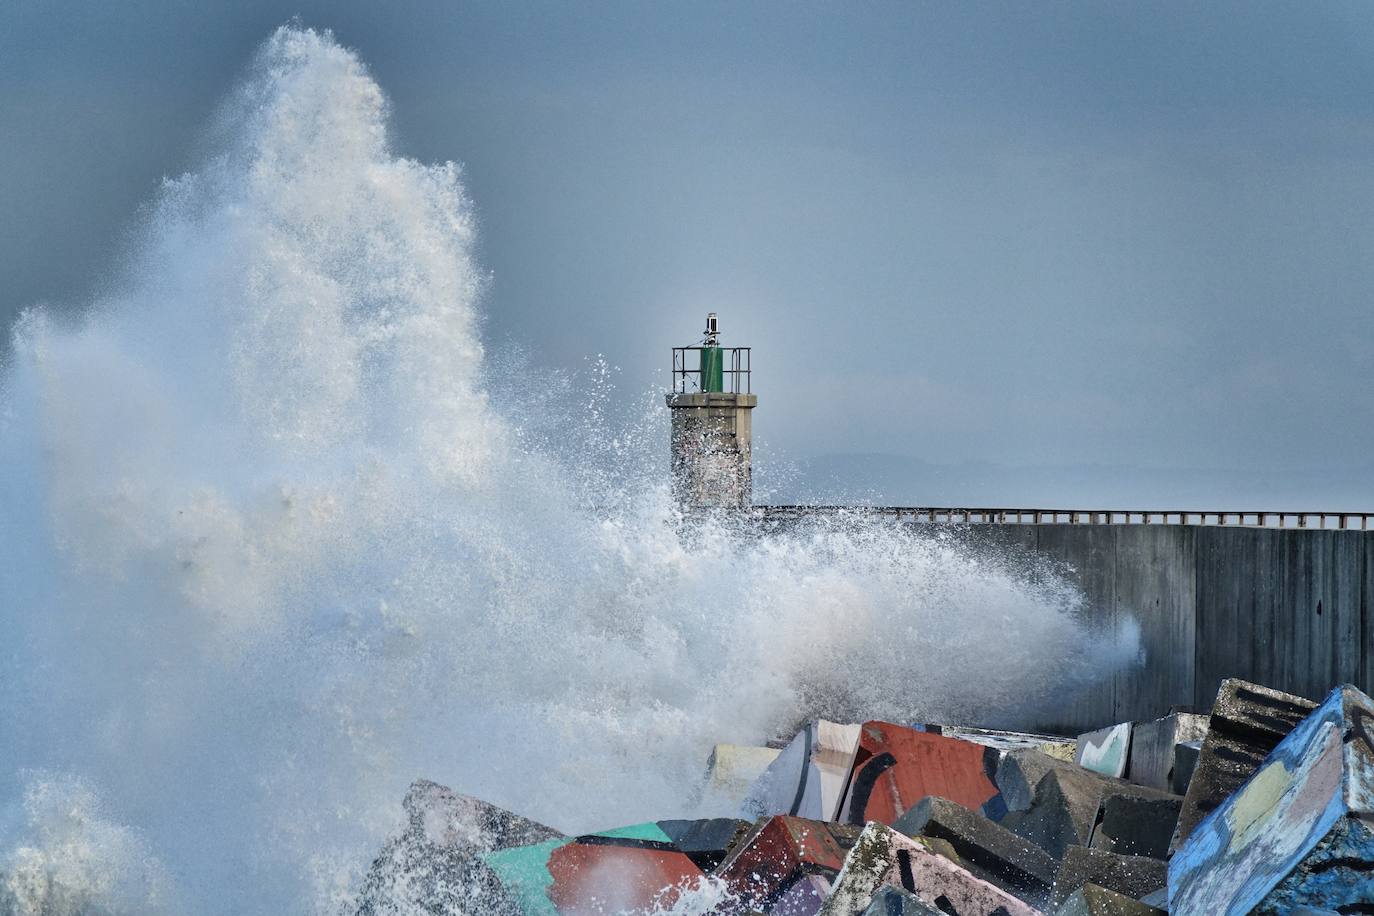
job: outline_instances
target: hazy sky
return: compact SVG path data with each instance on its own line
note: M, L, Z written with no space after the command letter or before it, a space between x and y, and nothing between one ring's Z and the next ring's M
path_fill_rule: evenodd
M603 352L632 391L663 383L670 345L692 341L708 308L720 313L726 343L755 347L756 430L771 454L803 461L903 502L1152 503L1221 499L1230 507L1374 508L1374 5L1366 3L932 4L264 2L84 4L11 0L0 7L0 320L37 301L78 309L117 265L125 232L162 177L190 169L203 154L203 126L260 41L289 18L331 30L366 61L392 100L397 150L420 159L461 161L482 222L482 260L493 276L485 334L492 343L520 342L541 365L572 366Z

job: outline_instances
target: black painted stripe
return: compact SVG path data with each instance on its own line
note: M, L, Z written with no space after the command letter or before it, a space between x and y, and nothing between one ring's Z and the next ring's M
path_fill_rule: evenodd
M798 815L804 796L811 763L812 739L812 731L813 725L808 724L804 731L804 747L802 757L801 773L794 799L789 813L794 816Z
M885 752L871 758L855 775L850 790L850 800L848 814L848 823L861 826L865 823L865 813L873 789L878 778L887 770L896 765L896 759L891 753Z
M898 849L897 854L901 885L906 890L914 892L916 889L914 875L912 867L910 851L906 849Z
M580 845L597 846L611 846L635 848L669 852L680 852L679 848L673 843L646 839L621 837L611 837L595 835L583 835L575 838L573 842Z

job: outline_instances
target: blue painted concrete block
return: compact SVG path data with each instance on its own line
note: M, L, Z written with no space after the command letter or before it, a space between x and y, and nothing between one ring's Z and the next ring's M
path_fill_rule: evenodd
M1374 810L1374 701L1351 685L1337 688L1273 750L1248 780L1200 823L1169 865L1169 912L1180 914L1288 914L1301 907L1328 909L1374 904L1374 833L1367 822Z

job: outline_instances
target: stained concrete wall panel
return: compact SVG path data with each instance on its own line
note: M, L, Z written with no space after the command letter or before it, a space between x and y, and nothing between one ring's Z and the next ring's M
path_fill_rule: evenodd
M1328 687L1338 683L1353 683L1359 678L1360 672L1363 570L1361 565L1363 540L1357 531L1332 531L1331 535L1332 547L1331 560L1326 577L1329 639L1331 650L1331 664L1323 686Z
M1259 580L1266 585L1273 579L1274 588L1264 590L1265 612L1271 621L1273 638L1252 678L1303 696L1321 695L1334 684L1358 677L1362 604L1361 533L1326 530L1287 530L1263 534L1279 537L1280 546L1274 557L1263 556L1266 567Z
M1193 704L1200 708L1210 708L1222 680L1228 677L1262 680L1256 669L1255 652L1257 634L1262 640L1266 629L1261 608L1264 587L1257 577L1263 567L1256 564L1257 532L1237 528L1204 527L1195 529L1196 550L1195 581L1197 632L1195 646L1195 690Z
M1043 525L1038 528L1037 545L1040 552L1062 564L1065 572L1083 592L1085 622L1111 633L1116 627L1115 599L1116 542L1117 525L1057 525ZM1067 696L1055 711L1056 721L1043 723L1046 728L1068 733L1086 731L1112 722L1115 718L1115 690L1095 686Z
M1197 557L1196 528L1174 525L1138 525L1116 528L1116 552L1113 576L1115 619L1118 623L1132 616L1140 626L1140 642L1146 664L1116 674L1113 691L1114 704L1112 719L1119 722L1152 719L1174 706L1192 704L1194 695L1193 662L1197 629L1196 570Z

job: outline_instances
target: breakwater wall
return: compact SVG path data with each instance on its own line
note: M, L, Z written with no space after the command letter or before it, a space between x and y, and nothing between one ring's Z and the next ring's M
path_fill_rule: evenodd
M1066 698L1054 721L1042 724L1073 730L1157 717L1175 705L1209 708L1223 677L1240 677L1299 695L1320 698L1336 683L1349 682L1368 692L1374 684L1374 654L1369 651L1371 600L1374 588L1374 531L1171 525L974 524L963 527L968 538L1004 549L1031 551L1054 561L1083 589L1087 613L1097 625L1115 626L1128 616L1139 622L1144 665L1115 675L1109 686Z
M784 525L798 517L820 513L886 517L918 534L953 536L1016 564L1019 555L1030 570L1046 559L1080 587L1091 623L1112 630L1131 617L1139 625L1144 664L1117 674L1110 683L1079 695L1063 697L1048 720L1020 725L1075 734L1120 721L1153 719L1177 705L1207 711L1223 678L1238 677L1318 700L1336 683L1352 683L1368 693L1374 691L1374 606L1374 516L1362 513L1110 512L985 509L933 509L755 506L765 524Z

